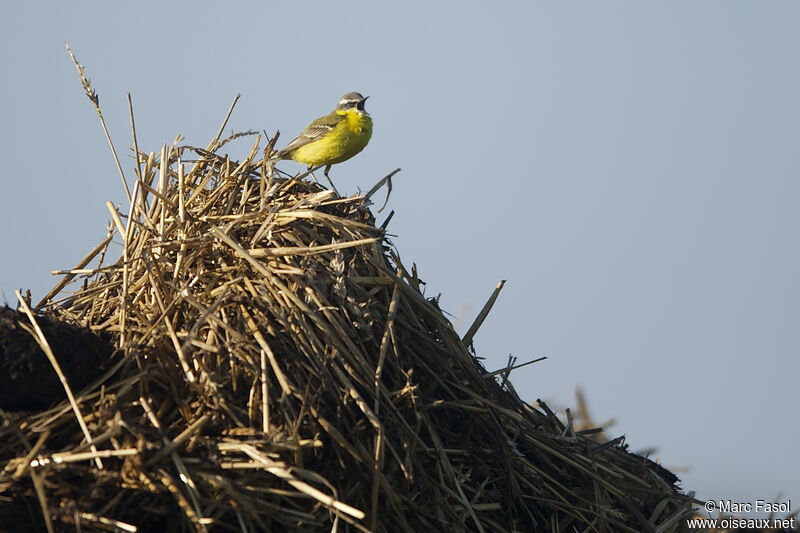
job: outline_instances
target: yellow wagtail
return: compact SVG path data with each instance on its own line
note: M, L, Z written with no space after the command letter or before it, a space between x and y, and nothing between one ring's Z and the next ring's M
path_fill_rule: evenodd
M365 102L367 98L356 92L351 92L342 96L334 110L330 113L313 121L277 155L277 159L290 159L306 165L310 168L325 165L324 175L330 181L328 173L332 165L349 159L363 150L370 140L372 132L372 119L365 109Z

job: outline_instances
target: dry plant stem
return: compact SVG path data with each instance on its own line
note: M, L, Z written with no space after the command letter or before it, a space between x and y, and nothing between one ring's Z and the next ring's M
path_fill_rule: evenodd
M217 147L221 136L230 118L237 103L241 96L239 93L234 98L222 123L219 129L214 137L211 141L206 149L210 152L213 152Z
M377 530L379 514L379 497L383 479L384 452L383 429L379 428L375 436L374 455L373 459L374 463L373 468L374 473L371 496L371 528L373 531Z
M122 291L119 304L120 308L120 329L119 346L121 348L127 345L125 341L126 330L129 276L130 266L129 262L130 258L131 242L134 225L135 210L136 208L139 189L139 182L134 183L133 198L130 202L130 208L128 216L128 225L121 234L124 240L123 245L123 264Z
M48 533L54 533L55 531L51 517L43 482L42 477L35 469L30 469L30 476L33 483L38 500Z
M462 342L465 347L469 347L471 344L475 335L490 311L496 301L499 294L506 282L506 280L501 280L497 285L492 294L485 304L480 312L462 339Z
M453 469L448 456L444 450L440 439L433 425L430 424L428 419L428 430L432 439L434 446L438 453L440 458L440 463L444 469L450 482L455 486L457 493L457 498L461 501L477 529L481 533L485 531L477 517L469 501L464 494L460 483ZM441 488L447 488L446 484Z
M139 402L153 426L162 434L162 440L165 446L162 450L163 454L159 459L170 455L176 468L181 474L180 478L188 493L192 501L192 515L194 518L201 516L199 497L197 493L196 487L182 459L176 452L179 445L171 442L167 436L163 434L162 427L155 413L150 406L148 401L144 397L140 397ZM194 428L190 427L185 433L189 433L183 438L185 439L206 422L201 419L196 422ZM174 485L174 490L179 491L178 485Z
M20 458L17 458L17 465L11 479L18 480L28 473L35 456L37 455L51 434L50 430L46 430L40 434L36 443L28 451L26 455ZM30 446L27 439L22 435L17 436L24 442L25 446ZM4 417L7 414L3 413Z
M68 53L78 72L81 83L89 100L91 101L100 121L101 127L112 152L117 170L121 179L126 196L130 202L131 196L123 170L118 156L105 123L103 115L99 105L99 99L88 77L86 76L84 67L78 61L66 42L65 46Z
M241 306L241 310L247 321L247 327L260 346L262 351L267 357L279 383L283 392L287 396L293 394L294 388L283 373L273 352L266 340L259 330L255 322L245 306Z
M265 350L261 349L260 354L261 388L262 410L262 431L265 433L269 433L270 429L269 406L269 377L267 371L267 354Z
M36 310L40 309L49 303L53 297L57 294L72 281L77 274L69 273L52 288L35 307ZM78 263L73 270L81 270L101 252L106 249L106 248L111 241L113 235L109 234L103 241L94 248L82 259ZM54 273L58 272L62 271L55 271Z
M62 464L90 460L97 458L124 457L140 455L139 449L131 448L116 450L100 450L96 452L81 452L75 453L71 452L57 453L31 461L31 466L34 467L46 466L50 464ZM94 443L98 443L98 438Z
M139 530L136 526L116 520L113 520L91 513L82 512L78 514L79 519L91 523L95 523L101 526L101 529L107 529L111 531L115 531L125 533L135 533Z
M84 436L92 451L96 454L97 450L92 443L93 440L82 414L60 365L36 319L30 308L18 289L15 293L18 299L20 306L30 321L35 331L35 337L45 355L58 376L61 382L73 411ZM103 470L103 464L100 458L95 456L94 460L98 469Z
M208 423L210 419L210 415L204 415L195 421L185 430L174 439L171 441L165 440L165 446L150 458L145 464L149 466L157 464L162 459L168 455L172 454L190 438L195 434L201 431L204 425Z
M269 459L253 447L245 445L241 447L241 451L248 455L254 462L254 467L261 468L285 481L291 486L310 497L318 501L327 507L331 507L357 519L362 519L366 516L364 512L346 504L320 491L307 483L299 480L284 466Z
M381 239L378 237L367 238L326 245L299 247L280 247L272 248L250 249L246 252L254 258L274 256L305 255L311 255L360 246L377 242Z
M134 155L136 163L136 178L143 181L143 177L139 155L139 151L135 123L134 113L131 94L127 92L127 97L129 113L129 119L131 130Z
M105 202L112 219L112 220L118 232L123 238L126 234L125 226L122 222L121 218L117 209L111 201Z
M387 194L383 205L378 209L378 213L381 213L388 203L392 190L392 177L401 171L401 169L397 168L379 181L370 189L364 197L364 201L367 202L379 189L385 185L387 185Z
M512 370L514 370L548 359L544 356L523 363L507 365L506 367L496 370L485 375L486 378L492 378L498 375L502 374L507 376Z
M378 363L375 370L375 402L373 408L376 415L380 414L380 407L379 398L381 377L387 354L390 338L394 338L393 330L396 317L400 293L398 285L394 285L392 295L388 310L388 315L386 327L383 336L381 340ZM398 273L402 278L402 269Z

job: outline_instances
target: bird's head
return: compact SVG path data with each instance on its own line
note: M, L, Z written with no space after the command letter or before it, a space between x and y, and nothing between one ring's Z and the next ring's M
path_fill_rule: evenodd
M357 110L359 112L367 114L365 107L365 103L369 96L365 97L356 92L350 92L341 97L336 107L336 111L345 111L353 109Z

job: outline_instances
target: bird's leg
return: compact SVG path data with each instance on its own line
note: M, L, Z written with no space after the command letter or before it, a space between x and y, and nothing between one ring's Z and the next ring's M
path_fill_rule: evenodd
M337 196L341 196L332 181L329 176L329 172L331 168L331 165L327 165L324 170L324 174L326 178L329 182L333 190L337 195Z
M310 172L313 167L313 165L308 165L308 171L309 171L311 176L317 184L321 186L321 185L317 179L313 172Z

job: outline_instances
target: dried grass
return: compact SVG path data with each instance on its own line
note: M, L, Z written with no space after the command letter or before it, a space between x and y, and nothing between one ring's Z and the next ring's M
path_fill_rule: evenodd
M561 421L543 404L535 409L518 398L504 372L488 373L468 349L485 312L462 340L433 299L424 297L419 278L404 267L361 196L341 198L316 184L280 176L271 166L272 139L264 149L257 138L245 160L233 161L219 153L219 133L206 149L166 145L159 154L139 154L129 210L123 214L111 205L112 232L39 304L38 310L109 336L119 350L105 376L47 412L5 416L0 433L0 509L23 505L45 517L38 526L49 531L493 531L679 531L693 501L674 486L676 478L656 464L628 452L619 439L599 444ZM103 264L114 234L122 241L122 255L113 263ZM67 281L79 281L74 292L64 292Z

